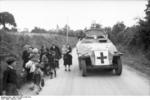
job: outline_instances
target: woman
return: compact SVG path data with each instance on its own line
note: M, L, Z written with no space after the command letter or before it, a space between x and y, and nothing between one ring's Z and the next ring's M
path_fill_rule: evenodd
M33 52L30 54L30 60L27 62L25 67L29 70L29 74L28 75L29 81L33 82L33 77L35 69L35 66L38 62L39 64L39 55L38 50L39 49L35 48L31 51Z
M72 55L70 54L72 50L70 45L68 44L66 47L63 58L64 61L65 71L67 71L67 65L68 67L68 71L71 71L70 67L72 64Z
M30 57L30 52L29 51L30 45L25 45L24 48L22 55L23 63L23 67L26 71L25 64L30 60L29 55Z
M23 63L23 69L24 67L23 72L26 71L27 73L26 79L25 80L29 81L30 80L29 76L29 72L30 70L29 69L25 67L27 62L30 60L30 56L32 49L33 48L29 45L25 45L24 48L25 48L22 55Z
M53 43L51 48L49 49L56 54L54 55L55 57L55 65L58 69L59 67L59 61L61 57L61 53L59 47L54 44Z

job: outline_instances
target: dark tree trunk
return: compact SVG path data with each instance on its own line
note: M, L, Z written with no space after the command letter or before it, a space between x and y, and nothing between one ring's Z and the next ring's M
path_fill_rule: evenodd
M6 26L4 22L3 27L3 29L6 30Z

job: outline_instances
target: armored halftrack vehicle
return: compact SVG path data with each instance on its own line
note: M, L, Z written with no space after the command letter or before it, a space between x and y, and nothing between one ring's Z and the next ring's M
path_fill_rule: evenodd
M104 69L115 70L115 74L117 75L121 75L122 71L122 66L121 57L122 53L119 52L113 43L109 40L107 35L102 31L101 30L91 29L92 30L88 30L85 32L86 34L85 38L84 38L77 43L76 48L78 56L79 63L79 67L81 71L82 69L82 75L85 76L87 75L87 70L92 69Z

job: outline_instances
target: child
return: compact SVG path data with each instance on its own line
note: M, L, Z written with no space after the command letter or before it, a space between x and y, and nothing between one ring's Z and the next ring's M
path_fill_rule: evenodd
M4 71L4 73L3 77L4 75L3 80L3 95L19 95L18 89L19 85L18 87L17 76L17 74L15 69L13 68L16 67L16 59L12 57L8 58L8 60L6 62L8 65L7 69Z
M42 56L41 63L43 66L43 68L41 68L44 73L44 75L48 75L49 69L48 70L49 64L48 65L49 61L48 63L48 57L45 55L47 55L46 51Z
M36 94L40 94L39 93L41 90L42 89L40 83L41 85L42 76L43 78L43 73L40 68L41 68L41 65L40 64L36 64L36 68L34 74L33 81L34 79L34 88L37 87L38 88L38 92L37 90Z
M56 72L55 59L55 52L50 50L49 53L47 53L48 60L49 62L50 76L51 80L53 77L54 74L56 78Z

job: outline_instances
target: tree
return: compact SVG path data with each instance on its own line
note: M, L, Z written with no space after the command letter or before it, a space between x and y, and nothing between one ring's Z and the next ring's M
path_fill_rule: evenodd
M14 28L14 27L10 29L10 31L15 32L19 31L16 29L18 28Z
M62 34L63 35L67 35L67 30L68 32L68 36L70 31L71 30L69 25L66 24L62 29L61 35Z
M126 27L123 22L117 22L113 27L111 33L109 35L110 40L111 39L113 43L118 44L120 43L121 39L126 28Z
M150 27L149 29L150 25L150 0L148 0L148 4L145 6L147 6L145 10L145 13L146 15L143 21L141 18L139 21L140 28L139 26L139 38L141 39L139 39L142 44L143 44L144 48L144 50L148 50L150 45Z
M33 27L35 28L31 30L31 33L48 33L47 30L37 27Z
M6 23L7 24L11 25L15 27L17 26L13 15L11 13L7 12L1 12L0 15L0 25L3 25L3 28L6 29L7 29L6 27Z
M126 27L123 22L119 22L115 24L112 29L112 33L117 35L119 32L124 31Z
M77 30L76 32L75 30L76 37L79 39L81 39L85 37L87 35L81 30Z

